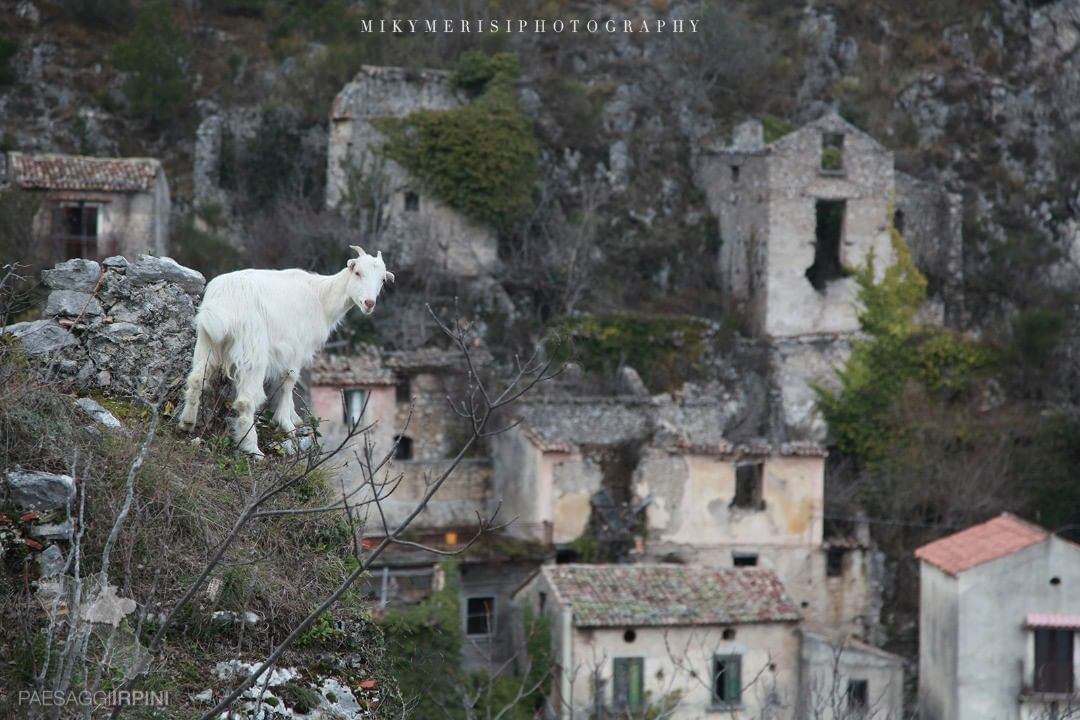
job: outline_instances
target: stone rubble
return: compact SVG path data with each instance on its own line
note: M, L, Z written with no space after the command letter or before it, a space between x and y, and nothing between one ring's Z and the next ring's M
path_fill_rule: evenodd
M133 263L118 255L100 263L82 259L67 260L42 273L43 282L51 290L46 309L47 319L12 325L2 329L18 338L27 355L48 355L58 375L73 380L81 390L94 387L150 400L157 399L164 392L174 392L189 362L194 343L194 315L205 281L201 273L185 267L168 258L143 256Z

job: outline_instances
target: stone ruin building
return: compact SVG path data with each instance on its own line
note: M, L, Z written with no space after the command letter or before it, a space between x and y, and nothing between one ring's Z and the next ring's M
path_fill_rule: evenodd
M753 119L736 127L730 145L705 149L697 177L717 222L721 241L718 268L724 303L731 312L745 316L751 334L769 344L772 379L782 407L781 435L788 438L824 440L825 427L815 408L814 384L829 383L848 356L850 340L859 330L856 281L852 275L872 258L879 275L895 258L889 233L890 221L900 230L917 264L929 279L929 297L921 315L936 323L957 325L963 318L961 198L896 170L892 152L833 112L766 144L762 122Z
M113 255L125 255L133 258L142 253L165 255L168 251L171 203L168 183L160 160L149 158L110 158L54 154L0 153L0 191L21 190L40 199L33 223L33 232L37 244L35 260L46 266L62 260L77 258L100 260Z
M465 100L451 85L449 72L433 70L409 70L391 67L364 66L336 96L331 111L328 153L326 201L329 208L341 208L361 201L356 195L362 191L368 196L375 218L369 218L368 225L377 227L380 246L402 266L409 267L422 263L425 272L438 269L455 276L469 278L489 274L497 266L497 238L492 230L469 219L437 198L424 192L415 178L381 151L386 141L385 134L376 126L379 119L404 117L419 110L447 110L463 104Z

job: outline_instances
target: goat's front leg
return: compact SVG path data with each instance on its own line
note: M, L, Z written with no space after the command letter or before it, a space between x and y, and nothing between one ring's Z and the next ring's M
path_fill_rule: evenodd
M299 370L289 369L283 373L280 387L277 392L275 398L274 422L281 430L287 433L293 433L300 422L300 418L295 411L294 402L294 389L299 376Z
M233 409L237 415L232 422L232 433L233 439L241 451L256 456L263 456L258 446L255 424L255 414L265 400L265 395L263 384L265 368L254 368L252 373L245 377L238 378L236 382L236 398L233 404Z

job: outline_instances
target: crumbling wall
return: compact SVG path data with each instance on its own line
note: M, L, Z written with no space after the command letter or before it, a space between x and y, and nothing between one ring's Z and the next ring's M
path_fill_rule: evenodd
M195 337L193 319L205 282L204 276L169 259L145 256L133 263L118 255L100 263L82 259L68 260L41 274L50 291L43 319L6 326L2 331L16 336L27 354L46 357L58 375L80 387L94 387L152 400L178 388L190 363Z

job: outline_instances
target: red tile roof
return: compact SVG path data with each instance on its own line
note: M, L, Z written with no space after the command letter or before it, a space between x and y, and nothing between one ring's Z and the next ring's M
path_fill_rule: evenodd
M144 192L150 190L161 167L159 160L148 158L110 158L49 154L29 154L13 152L9 156L9 175L12 182L25 189L64 190L91 190L117 192Z
M922 546L915 551L915 557L925 561L951 575L1014 553L1026 547L1043 541L1049 536L1049 532L1008 513L1004 513L997 517Z
M799 615L780 581L772 571L761 568L715 568L669 564L609 565L564 564L543 566L542 571L560 601L572 605L575 627L592 627L707 625L788 621L798 621Z

